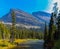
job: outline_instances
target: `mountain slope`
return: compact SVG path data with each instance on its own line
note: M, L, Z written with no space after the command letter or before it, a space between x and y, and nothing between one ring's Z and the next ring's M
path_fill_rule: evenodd
M13 21L12 20L11 12L14 11L16 16L16 24L18 24L18 26L22 26L21 25L26 27L27 26L32 28L36 27L34 28L40 28L38 27L43 26L43 23L38 20L37 18L32 15L25 12L21 10L13 9L11 9L10 12L3 16L1 19L5 24L9 24Z
M28 28L28 29L32 28L39 29L43 31L44 29L44 24L45 22L49 23L50 15L49 13L44 12L40 11L31 13L33 14L28 14L28 13L21 10L15 9L11 9L8 13L1 18L0 19L1 20L5 23L3 24L11 25L12 23L11 24L12 20L11 12L14 11L16 16L16 26L24 28Z
M40 20L40 21L49 23L50 17L52 15L46 12L40 11L36 11L38 12L34 12L31 14Z

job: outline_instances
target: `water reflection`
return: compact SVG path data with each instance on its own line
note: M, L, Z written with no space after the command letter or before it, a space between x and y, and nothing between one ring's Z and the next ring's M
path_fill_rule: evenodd
M43 41L39 40L40 41L30 41L26 43L20 44L19 44L15 47L10 49L43 49Z

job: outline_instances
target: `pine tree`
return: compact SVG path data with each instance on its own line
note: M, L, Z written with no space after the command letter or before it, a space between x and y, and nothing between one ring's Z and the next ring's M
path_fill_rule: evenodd
M52 36L53 30L54 21L53 18L53 13L52 13L49 25L49 30L48 34L49 32L48 36L48 40L47 38L48 44L48 49L52 49L54 43L53 42Z
M14 11L12 10L11 14L12 18L12 24L11 31L10 42L14 43L13 42L15 38L16 28L16 26L15 28L16 20L16 16Z
M51 40L52 36L51 36L53 32L53 28L54 22L53 17L53 13L52 13L49 25L49 32L48 36L49 42Z
M45 21L45 25L44 36L44 49L46 49L47 39L47 26Z
M59 14L58 16L57 20L58 18L57 27L57 32L58 30L57 35L59 40L60 38L60 13Z
M5 39L4 31L4 27L5 28L3 23L1 21L0 23L0 27L1 35L2 39Z
M57 22L56 26L57 24L57 29L54 34L55 45L53 49L60 49L60 11L57 18Z
M5 26L6 25L2 23L4 22L0 22L0 35L1 39L9 39L10 35L9 37L10 32L9 29Z

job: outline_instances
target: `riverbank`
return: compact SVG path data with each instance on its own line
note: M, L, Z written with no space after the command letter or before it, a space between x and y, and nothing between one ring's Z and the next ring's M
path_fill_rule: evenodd
M55 43L55 44L53 48L54 49L60 49L60 40L57 40Z
M1 40L0 41L0 49L9 49L15 47L16 47L16 43L20 44L32 42L31 43L38 41L40 40L38 39L15 39L14 44L10 43L9 40L3 40L5 41ZM28 47L27 45L26 47ZM19 47L20 47L20 46L19 45Z

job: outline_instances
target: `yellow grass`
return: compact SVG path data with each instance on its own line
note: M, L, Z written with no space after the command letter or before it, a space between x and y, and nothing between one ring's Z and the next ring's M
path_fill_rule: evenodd
M15 42L20 44L21 43L27 42L27 39L15 39L14 43Z
M5 39L7 40L0 40L0 45L0 49L7 49L12 48L16 46L15 44L12 44L8 41L10 40ZM15 39L14 43L20 43L18 44L24 43L30 40L39 40L37 39ZM2 45L7 45L5 46L1 46Z
M6 49L12 47L16 46L12 44L7 41L9 40L0 40L0 49ZM2 45L7 45L5 46Z

